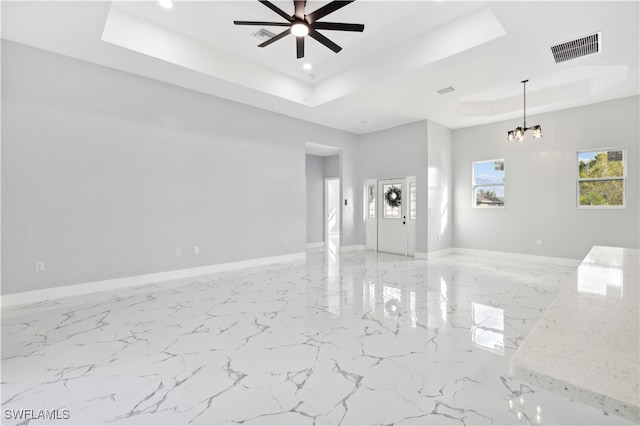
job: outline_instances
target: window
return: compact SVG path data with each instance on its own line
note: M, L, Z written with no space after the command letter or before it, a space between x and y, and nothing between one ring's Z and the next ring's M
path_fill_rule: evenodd
M412 221L416 219L416 183L411 181L410 186L409 211L409 217Z
M384 184L383 189L384 199L381 201L384 203L383 216L384 219L400 219L401 217L402 184Z
M505 185L504 181L505 177L505 163L504 159L497 159L499 160L480 161L472 163L473 185L473 207L480 208L499 208L504 207Z
M614 149L603 149L587 151L581 151L577 153L578 178L577 183L577 207L592 208L609 208L624 207L625 195L624 185L626 169L624 162L624 149L616 148Z
M368 217L372 219L376 217L375 215L376 209L376 196L375 194L376 190L376 186L374 185L368 185Z

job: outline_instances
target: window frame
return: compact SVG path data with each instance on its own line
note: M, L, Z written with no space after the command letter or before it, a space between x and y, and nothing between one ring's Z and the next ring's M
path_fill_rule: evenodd
M495 159L472 161L471 186L471 196L472 208L477 209L504 209L506 205L506 158L497 158ZM491 163L502 162L503 166L503 170L505 174L502 184L476 184L476 176L475 178L476 169L475 165L479 163ZM479 187L491 187L502 186L504 189L505 194L502 205L494 205L478 206L476 202L476 189Z
M377 201L378 203L377 196L377 185L371 184L367 184L369 185L365 185L366 191L367 218L372 220L377 218Z
M622 147L612 147L608 148L597 148L580 150L576 151L574 167L574 171L576 178L576 193L575 198L576 204L576 208L582 210L622 209L626 209L626 191L627 161L626 148ZM580 178L579 169L580 160L579 157L581 153L590 152L607 152L610 151L622 151L622 159L623 175L620 177L594 178ZM622 181L622 205L580 205L580 182L586 182L609 181L615 181L617 180Z
M408 182L408 187L409 193L407 218L410 220L416 220L417 216L417 185L415 181Z

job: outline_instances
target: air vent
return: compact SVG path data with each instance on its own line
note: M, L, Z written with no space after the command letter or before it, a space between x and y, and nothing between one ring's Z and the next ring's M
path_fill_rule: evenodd
M617 151L608 151L607 154L607 161L610 162L619 162L623 160L623 154L621 150Z
M563 43L551 47L551 51L556 63L562 62L593 54L600 52L601 36L601 31L584 37Z
M453 87L449 86L449 87L444 88L437 91L437 93L439 93L441 95L452 92L455 90Z
M264 42L269 40L275 36L275 34L263 28L251 34L252 37L256 38L262 42Z

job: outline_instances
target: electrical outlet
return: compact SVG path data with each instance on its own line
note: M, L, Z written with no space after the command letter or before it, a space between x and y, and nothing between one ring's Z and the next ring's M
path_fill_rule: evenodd
M538 246L542 246L543 244L543 240L540 238L538 238L536 242Z
M176 248L175 252L176 256L181 256L182 254L182 249L180 248Z
M200 254L200 247L198 246L194 246L193 253L197 255L198 254Z
M35 272L44 272L45 270L45 262L43 261L36 261L35 264Z

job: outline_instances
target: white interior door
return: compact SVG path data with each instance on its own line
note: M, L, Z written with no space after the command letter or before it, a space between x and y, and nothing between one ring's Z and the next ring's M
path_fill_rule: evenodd
M402 178L400 179L387 179L378 181L378 251L398 254L407 255L407 202L408 192L406 179Z
M378 214L377 209L378 192L377 187L377 179L370 179L366 181L364 192L365 220L365 235L366 249L368 250L377 251L377 218Z
M332 244L337 246L339 245L340 231L340 178L325 178L325 223L324 227L325 231L325 241L328 246Z

